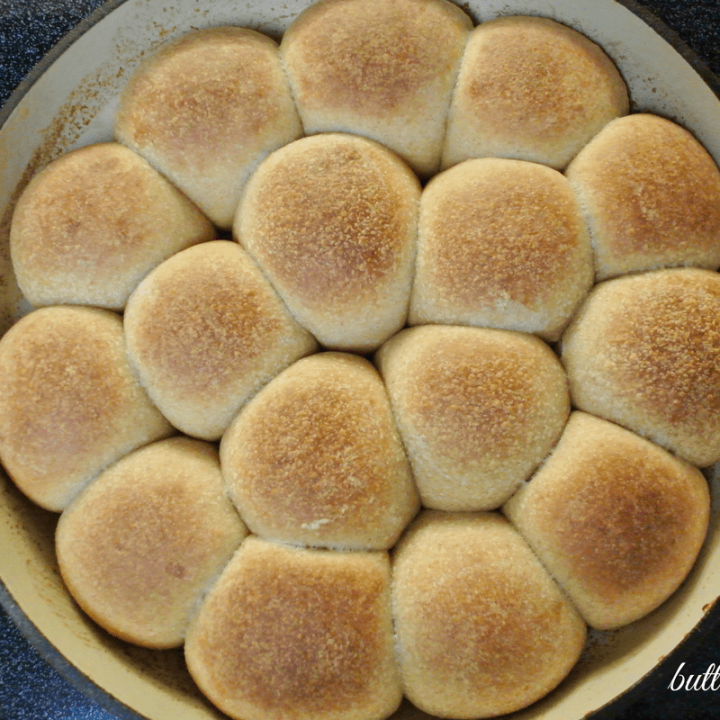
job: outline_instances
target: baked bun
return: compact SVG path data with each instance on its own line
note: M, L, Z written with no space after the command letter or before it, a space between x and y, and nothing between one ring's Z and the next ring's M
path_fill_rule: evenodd
M418 496L382 381L370 362L357 356L338 353L323 353L301 360L275 378L244 408L223 437L221 447L222 470L229 493L251 530L264 538L284 542L341 549L385 549L391 547L419 508Z
M316 349L315 339L291 318L281 300L248 255L234 241L218 240L189 248L167 260L144 279L129 300L124 317L128 355L154 403L177 428L186 434L209 440L218 440L243 403L272 377L294 361Z
M189 200L137 154L117 143L101 143L71 152L54 161L30 181L15 208L10 233L11 256L18 283L26 299L36 307L57 304L92 305L122 311L130 294L147 272L171 255L187 246L216 237L214 227Z
M442 323L492 327L534 333L548 340L556 340L593 282L593 259L585 220L570 183L557 171L539 164L515 160L487 158L466 161L435 177L426 187L421 197L416 273L412 292L409 319L410 324Z
M660 270L606 281L595 287L563 336L561 358L567 372L573 404L579 409L615 422L645 436L701 468L720 461L720 368L717 363L720 350L720 275L710 271L688 268Z
M209 594L188 633L185 648L188 668L201 689L218 708L236 720L380 720L391 715L400 704L402 693L395 657L390 601L390 565L386 552L348 552L304 549L276 544L251 536L246 539Z
M716 270L720 264L720 172L712 157L688 131L666 119L648 114L634 114L611 122L580 153L568 167L566 173L575 188L588 216L595 255L597 280L602 280L622 274L671 266L694 266Z
M267 36L247 28L219 27L192 32L164 46L139 67L123 90L115 118L115 137L148 160L179 187L221 228L230 228L242 186L256 163L267 154L302 135L302 126L280 62L277 44Z
M410 460L423 506L442 510L487 510L499 507L531 473L549 452L559 437L570 410L566 377L558 360L547 345L533 336L493 329L446 326L420 326L402 331L385 344L376 355L376 362L385 381L400 432Z
M87 614L114 636L139 645L155 648L180 647L190 618L206 589L224 567L247 534L246 528L232 505L225 496L217 450L209 443L177 436L149 445L126 456L103 472L63 511L57 527L56 546L60 572L71 594Z
M307 135L322 132L349 132L374 139L398 153L424 178L438 171L447 112L461 59L472 25L470 17L454 4L443 0L321 0L302 12L284 34L279 48Z
M708 525L710 500L707 482L699 470L645 439L614 424L580 412L573 413L555 450L529 483L525 484L504 507L505 513L566 592L589 626L600 629L612 629L628 624L654 610L674 592L689 572L703 543Z
M298 321L310 330L324 346L334 349L366 352L374 349L405 324L414 264L420 184L416 176L397 156L373 141L344 134L328 134L301 139L272 154L255 171L244 190L234 226L234 236L258 263Z
M548 693L561 682L579 658L586 639L586 625L514 528L497 513L445 513L424 510L403 536L394 551L392 600L398 647L397 652L405 693L411 702L424 711L440 717L465 718L487 718L521 709Z
M104 309L61 306L38 309L23 317L0 339L0 460L14 482L35 503L49 510L60 512L85 484L111 463L137 447L172 434L172 428L151 403L132 371L125 354L122 320L118 315Z
M614 64L601 48L582 34L551 19L525 16L500 17L478 25L472 32L460 69L449 112L442 162L443 169L469 158L489 156L514 158L542 163L558 169L564 168L580 149L610 121L629 112L629 99L626 85Z

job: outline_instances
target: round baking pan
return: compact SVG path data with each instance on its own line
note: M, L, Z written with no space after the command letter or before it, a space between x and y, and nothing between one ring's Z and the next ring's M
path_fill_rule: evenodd
M0 213L0 334L22 309L7 273L7 227L14 199L32 174L51 159L76 146L106 139L115 96L132 68L150 48L193 27L226 23L250 25L277 38L304 4L301 0L273 4L241 0L110 0L61 0L26 2L11 0L0 5L0 103ZM186 673L181 652L150 652L113 640L81 614L63 587L55 564L53 537L56 516L34 506L2 475L0 479L0 714L8 720L55 718L204 720L223 717L202 698ZM708 473L714 498L711 528L705 548L687 582L660 610L619 632L593 635L585 658L557 692L513 718L545 718L613 720L660 718L689 720L719 717L717 694L708 680L705 690L674 689L683 677L711 672L720 662L720 520L717 469ZM617 62L630 85L636 107L665 115L690 128L720 161L720 85L713 72L720 73L720 7L691 0L648 0L642 5L631 0L556 0L473 0L463 4L478 21L500 14L528 13L557 17L597 40ZM397 720L426 717L405 704L397 714Z

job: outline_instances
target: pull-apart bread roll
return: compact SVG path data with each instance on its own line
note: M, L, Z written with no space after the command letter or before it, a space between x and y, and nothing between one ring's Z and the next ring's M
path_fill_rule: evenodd
M238 720L381 720L391 715L400 704L402 693L394 652L394 641L390 601L390 564L386 552L349 552L305 549L276 544L251 536L246 539L209 594L188 632L185 649L189 670L202 691L221 711Z
M472 20L453 3L441 0L322 0L304 11L287 30L281 43L281 54L306 133L347 132L375 139L399 154L424 178L431 175L439 169L448 106L463 52L472 27Z
M218 440L243 403L272 377L296 360L316 349L315 339L291 318L282 302L249 256L235 242L218 240L186 249L167 260L147 276L130 298L124 317L128 354L152 400L175 427L189 435L208 440Z
M720 171L711 156L689 132L668 120L648 114L635 114L611 122L580 153L567 168L566 174L575 188L588 216L595 256L597 280L602 280L622 274L671 266L695 266L714 270L720 266Z
M612 61L600 47L577 31L546 18L523 16L498 18L481 24L474 29L465 52L450 107L442 164L446 168L468 158L489 156L515 158L542 163L558 169L564 168L583 146L610 121L627 113L629 109L628 91L624 81Z
M215 237L214 227L188 199L136 153L117 143L102 143L71 152L56 160L33 178L21 196L13 215L10 236L11 257L19 285L26 299L36 307L57 304L91 305L122 311L130 294L147 272L174 253L189 246Z
M486 158L465 161L434 178L426 187L421 198L416 272L409 315L410 324L440 323L484 326L535 333L547 340L555 341L593 282L593 259L585 220L570 183L558 171L538 164L515 160Z
M268 540L342 549L385 549L391 547L419 508L419 500L382 381L372 364L361 357L337 353L324 353L299 361L270 382L240 413L222 439L221 452L223 474L230 494L251 530Z
M530 335L492 329L446 326L420 326L404 330L385 344L377 353L376 361L386 384L401 435L408 453L423 505L440 510L487 510L500 507L547 455L560 436L570 410L569 396L565 374L557 358L541 340Z
M112 634L124 640L147 647L168 648L182 645L190 618L207 588L222 570L247 534L246 528L225 494L216 449L210 444L184 437L177 437L151 444L126 456L107 469L64 510L57 527L56 546L61 575L72 595L87 614Z
M280 61L277 43L250 28L222 27L195 31L163 47L140 66L124 89L115 118L115 135L118 140L140 153L180 188L221 228L230 228L242 186L255 165L265 155L302 135L302 127Z
M661 270L609 280L596 286L563 335L561 359L567 372L573 404L579 409L615 422L649 438L699 467L709 466L720 460L720 283L719 274L705 270L688 268Z
M0 459L5 469L21 490L38 505L53 511L61 511L79 490L108 465L137 447L171 434L173 429L152 404L132 371L125 354L122 319L110 311L94 308L55 306L34 311L17 322L0 340Z
M586 625L515 529L497 513L445 513L423 510L394 550L392 599L398 646L398 657L405 694L414 705L435 716L465 719L487 718L516 711L545 696L563 680L579 658L586 639Z
M328 134L301 139L272 154L258 168L245 187L234 225L234 236L258 263L299 322L313 333L322 344L332 349L365 352L375 349L405 324L414 265L420 185L416 175L393 153L368 139L340 134Z
M699 552L707 530L710 500L707 482L699 470L646 439L605 420L577 412L572 415L555 450L534 477L517 492L503 510L557 580L590 626L600 629L613 629L639 619L665 601L686 577Z

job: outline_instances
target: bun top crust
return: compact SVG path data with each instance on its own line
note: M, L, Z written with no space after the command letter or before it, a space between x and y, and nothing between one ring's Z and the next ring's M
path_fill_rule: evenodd
M243 193L234 225L234 237L258 263L296 318L327 348L364 352L374 349L405 324L414 264L420 184L415 174L395 155L374 141L348 135L329 134L299 139L271 155L255 170Z
M563 169L578 152L605 124L629 112L629 99L626 85L614 64L601 48L582 34L555 21L541 17L516 16L498 18L478 25L472 32L462 63L451 103L441 167L446 168L471 157L496 156L528 160Z
M533 336L493 329L443 326L420 326L403 331L384 344L375 357L384 380L424 506L447 511L489 510L501 506L547 454L559 437L570 410L569 394L565 375L559 362L548 346Z
M699 470L639 436L602 419L579 412L573 413L556 448L534 477L516 493L503 510L562 586L590 626L601 629L612 629L632 622L656 608L678 587L694 563L707 531L710 503L707 482Z
M302 126L280 62L277 44L267 36L246 28L220 27L195 31L167 44L149 58L133 75L122 93L115 119L115 134L118 140L138 152L174 182L221 228L230 228L241 189L251 170L261 157L302 135Z
M662 270L605 281L594 288L563 336L561 358L568 376L573 403L577 408L615 422L653 440L701 468L720 461L720 367L717 360L720 349L720 275L710 271L688 268Z
M538 164L514 160L486 158L465 161L437 176L426 186L421 197L417 262L409 315L409 324L440 323L484 326L534 333L550 341L558 340L562 330L593 283L593 262L589 236L581 208L569 183L559 172Z
M394 654L394 642L390 603L390 566L387 553L323 551L288 547L251 536L246 539L209 594L188 633L185 650L190 673L213 703L232 718L251 720L362 720L389 717L401 703L402 691Z
M118 315L102 309L62 306L38 309L24 317L5 334L0 342L0 455L3 465L20 489L37 504L49 510L60 512L82 487L108 465L137 447L171 434L172 428L152 404L131 370L125 354L122 321Z
M179 647L183 642L189 620L208 585L224 567L247 534L247 530L230 502L225 496L217 450L210 444L182 437L175 437L149 445L126 456L99 475L64 511L58 524L56 542L59 566L64 580L75 599L92 618L112 634L129 642L152 648Z
M124 317L128 354L150 396L166 417L182 432L207 440L218 440L242 404L273 376L299 358L315 350L317 345L313 337L293 320L273 289L244 250L231 241L217 240L190 248L173 256L153 271L138 287L129 300Z
M229 493L251 530L266 539L313 546L349 549L385 549L391 547L420 506L408 461L400 440L385 389L374 367L364 358L338 353L324 353L299 361L275 378L243 409L223 437L221 445L222 468Z
M512 525L495 513L445 513L423 510L400 540L393 553L393 602L400 667L407 696L418 708L440 717L471 718L491 717L521 709L548 693L567 675L582 651L586 637L586 625Z
M568 167L566 173L576 190L589 218L595 256L597 280L601 280L627 273L680 265L688 265L715 270L720 266L720 170L704 147L685 129L663 118L647 114L634 114L611 122L584 148Z
M122 311L130 294L147 272L169 256L189 246L215 237L214 227L187 198L137 154L117 143L100 143L71 152L54 161L31 180L14 210L10 235L12 262L21 290L28 301L36 307L57 304L91 305Z
M370 3L360 0L322 0L308 8L297 18L283 36L281 52L306 133L331 132L349 132L375 139L398 153L424 178L438 170L447 110L462 55L472 24L471 19L457 6L445 0L376 0Z

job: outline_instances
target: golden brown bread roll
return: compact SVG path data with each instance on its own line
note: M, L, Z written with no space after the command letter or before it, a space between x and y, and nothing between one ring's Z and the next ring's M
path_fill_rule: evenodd
M193 244L215 238L214 227L187 198L137 154L117 143L102 143L77 150L60 157L33 178L23 193L14 211L10 236L12 262L21 289L26 299L35 307L59 304L92 305L122 311L130 294L147 272L174 253Z
M179 647L183 643L187 626L204 592L224 567L247 534L247 530L231 503L225 496L217 450L208 443L183 437L176 437L149 445L126 456L103 472L64 510L57 527L56 546L60 571L68 589L84 611L110 633L126 641L152 648Z
M140 66L123 90L115 118L115 135L118 140L140 153L179 187L221 228L230 228L242 186L256 163L267 154L302 135L302 126L280 62L277 44L267 36L247 28L220 27L194 31L162 47Z
M674 592L692 567L707 532L710 500L707 483L700 471L649 441L610 422L576 411L571 417L555 450L536 474L503 507L505 513L567 593L590 627L611 630L634 621L656 608Z
M405 695L420 709L440 717L483 719L521 709L544 696L560 683L578 660L586 639L586 625L517 532L503 517L494 513L446 513L424 510L402 537L393 554L393 609L397 638L397 651Z
M110 311L94 308L55 306L37 310L22 318L0 339L0 460L10 476L24 493L37 504L52 511L61 511L84 485L108 465L137 447L171 434L173 429L152 404L132 371L125 354L122 318Z
M720 351L720 275L710 271L689 268L661 270L609 280L596 286L563 335L561 360L567 372L573 404L579 409L615 422L645 436L700 467L709 466L720 460L720 367L717 362Z
M332 349L366 352L374 349L405 324L414 264L420 184L416 176L397 156L373 141L349 135L329 134L300 139L274 153L259 166L245 187L234 226L234 236L261 267L298 321L310 330L322 344Z
M566 174L578 193L589 219L595 258L597 279L602 280L626 273L670 266L696 266L714 270L720 266L720 171L711 156L689 132L669 120L648 114L635 114L611 122L581 152L567 168Z
M398 426L409 457L423 505L440 510L487 510L499 507L530 474L549 452L559 437L570 410L569 395L565 374L558 360L547 345L534 336L493 329L429 325L406 329L387 342L377 353L376 361L387 387Z
M392 714L400 703L402 694L394 653L394 642L390 603L390 565L386 552L348 552L304 549L274 544L252 536L247 538L209 594L188 633L185 648L188 666L199 687L216 706L233 718L247 720L381 720Z
M484 326L535 333L547 340L557 340L575 309L593 283L593 259L586 223L570 183L557 171L539 164L515 160L486 158L465 161L437 176L425 187L421 197L416 271L409 314L409 324L441 323Z
M228 491L250 529L268 540L341 549L385 549L391 547L419 508L418 496L382 381L373 366L361 357L338 353L324 353L299 361L275 378L243 409L223 437L221 445L222 469Z
M189 248L167 260L146 277L130 298L124 317L128 355L149 395L167 418L182 432L207 440L218 440L242 404L273 376L299 358L317 349L315 339L291 318L282 302L249 256L233 241L217 240Z
M614 64L601 48L582 34L551 19L525 16L499 17L481 24L473 30L464 55L449 111L442 163L443 169L469 158L490 156L513 158L539 162L561 170L603 126L614 118L627 114L629 107L627 87Z
M472 24L470 17L454 4L443 0L323 0L307 8L287 30L281 42L281 54L306 133L347 132L373 138L398 153L424 178L433 174L439 167L448 106L462 55Z

